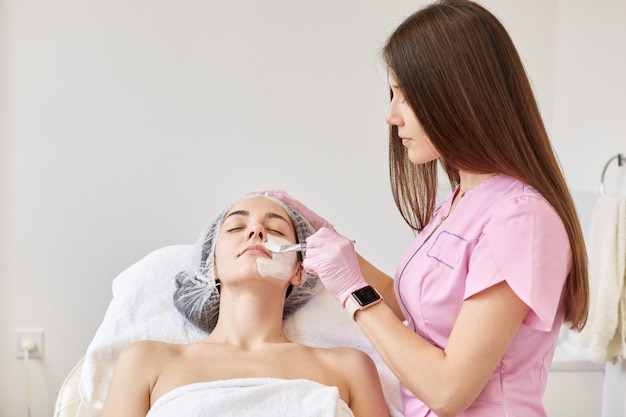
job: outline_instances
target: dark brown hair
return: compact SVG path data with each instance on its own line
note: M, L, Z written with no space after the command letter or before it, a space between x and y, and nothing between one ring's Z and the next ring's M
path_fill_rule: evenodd
M562 300L565 310L565 320L573 330L580 330L586 323L589 299L586 251L581 228L571 195L550 142L522 62L507 31L494 15L474 2L462 0L441 0L409 16L390 37L383 51L385 62L399 83L406 99L434 145L441 154L440 162L454 188L459 182L459 169L477 173L502 173L513 177L535 188L554 208L561 218L568 233L573 256L572 268L566 281ZM437 186L437 161L419 165L412 164L398 136L397 127L391 126L389 141L390 179L395 202L405 221L417 232L429 222L436 203Z

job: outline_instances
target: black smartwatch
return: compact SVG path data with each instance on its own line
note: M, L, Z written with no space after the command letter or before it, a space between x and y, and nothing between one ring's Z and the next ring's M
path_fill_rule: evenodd
M345 303L345 308L352 318L354 319L355 314L357 311L366 309L382 301L383 299L377 291L373 287L368 285L351 293L351 294L347 299Z

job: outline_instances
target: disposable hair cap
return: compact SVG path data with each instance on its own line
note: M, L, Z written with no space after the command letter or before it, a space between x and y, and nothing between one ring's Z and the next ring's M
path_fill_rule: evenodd
M288 214L294 225L298 242L305 242L306 238L315 232L312 226L300 214L287 204L277 199L265 195L251 193L233 203L220 213L217 217L203 232L193 247L189 267L184 271L178 273L175 278L175 291L173 297L174 305L181 314L197 327L210 333L216 325L219 313L219 303L220 295L216 285L215 268L214 263L215 243L223 218L233 205L244 198L259 197L267 198L279 204ZM288 317L308 302L313 295L319 290L319 280L317 276L310 274L303 270L301 283L293 288L286 298L283 313L283 319Z

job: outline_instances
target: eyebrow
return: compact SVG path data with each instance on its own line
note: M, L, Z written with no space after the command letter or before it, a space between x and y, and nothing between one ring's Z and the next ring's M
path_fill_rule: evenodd
M291 230L294 230L291 222L283 216L277 213L271 212L267 212L264 217L266 219L279 219L284 221L289 226ZM223 219L222 223L232 216L236 216L249 217L251 212L244 210L238 210L230 213Z

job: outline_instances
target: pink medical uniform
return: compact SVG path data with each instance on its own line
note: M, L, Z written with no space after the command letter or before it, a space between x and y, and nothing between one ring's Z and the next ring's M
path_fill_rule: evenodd
M542 399L564 312L559 308L563 285L571 267L571 251L568 236L559 216L540 194L530 187L507 175L496 175L468 192L460 201L454 211L440 224L442 217L448 214L455 192L449 195L435 211L432 219L409 247L400 262L395 275L395 292L407 322L407 326L433 345L444 349L464 300L504 280L530 309L520 328L496 369L473 404L460 415L466 417L545 417ZM433 412L406 388L401 386L405 417L436 416ZM439 226L422 247L419 247L438 224Z

